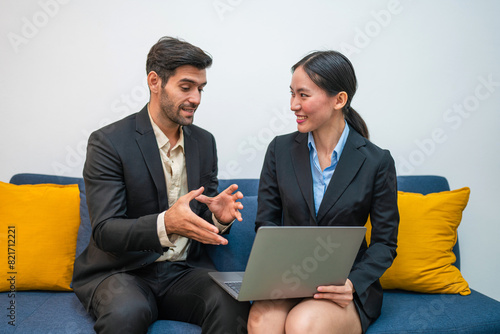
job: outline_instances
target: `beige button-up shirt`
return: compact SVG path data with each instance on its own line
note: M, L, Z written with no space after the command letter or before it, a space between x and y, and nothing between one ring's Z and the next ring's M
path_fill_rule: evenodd
M182 127L180 129L180 137L176 144L172 147L168 138L155 123L152 118L148 108L148 112L160 153L166 184L169 207L172 207L179 198L188 193L187 178L185 162L184 139ZM157 232L162 247L169 247L169 249L155 261L184 261L187 256L187 251L191 241L189 238L175 234L167 234L164 222L165 211L159 214L157 221ZM232 223L225 225L219 224L214 215L212 215L213 220L220 233L224 232Z

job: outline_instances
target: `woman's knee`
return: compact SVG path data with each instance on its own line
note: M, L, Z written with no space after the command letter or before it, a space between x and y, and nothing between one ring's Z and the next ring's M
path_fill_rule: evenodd
M288 315L285 326L287 334L300 333L361 333L361 324L353 303L347 307L343 308L332 302L324 300L320 300L308 299L296 306Z
M273 301L258 301L253 303L250 312L248 322L248 327L249 333L283 333L285 321L289 311L298 301L294 300L277 300Z
M323 327L322 322L326 319L322 319L321 314L309 309L305 308L301 308L300 311L294 311L290 312L286 320L285 326L285 330L287 334L300 333L319 333L318 331Z
M266 305L266 301L262 302L255 302L253 303L249 313L248 322L248 330L254 332L261 328L263 324L265 324L266 320L266 316L269 315L266 311L267 307Z

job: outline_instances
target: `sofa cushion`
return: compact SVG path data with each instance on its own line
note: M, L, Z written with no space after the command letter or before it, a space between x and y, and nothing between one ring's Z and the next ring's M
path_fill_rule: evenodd
M2 272L10 279L1 279L0 284L0 291L12 290L9 286L14 286L16 290L70 290L76 246L77 234L80 223L79 200L79 190L77 185L38 184L39 185L16 185L0 182L0 234L1 244L8 246L7 252L0 253Z
M238 191L242 192L244 196L257 196L258 194L259 179L219 179L218 191L221 192L233 184L238 184Z
M201 327L196 325L188 323L176 321L168 320L158 320L151 325L148 330L148 334L202 334Z
M87 204L86 200L85 187L83 178L59 176L55 175L36 174L26 173L15 174L11 179L10 183L19 185L26 184L35 184L46 183L61 184L65 185L70 184L78 184L80 192L80 218L81 220L78 232L75 257L79 256L87 246L90 240L91 232L91 226Z
M399 191L416 193L420 193L424 195L431 193L446 191L450 190L449 184L446 178L441 176L431 175L397 175L397 186ZM453 248L453 251L456 257L456 261L453 265L459 269L460 269L460 245L459 238L457 238L457 242Z
M235 221L231 227L230 233L224 236L228 239L228 244L224 246L219 246L207 245L207 250L218 271L244 271L245 269L255 236L255 223L257 208L257 196L246 196L240 200L244 207L241 211L242 217L242 222Z
M462 212L467 204L470 192L469 187L456 190L434 193L426 195L402 192L398 192L398 204L400 215L397 256L393 264L384 274L380 280L384 289L400 289L428 293L459 293L464 295L471 294L468 285L458 269L453 264L456 259L452 250L457 238L457 230L462 217ZM370 239L371 222L367 222L367 239Z
M88 314L74 293L70 292L54 292L24 291L22 292L17 292L15 298L17 306L16 310L14 326L10 325L5 321L0 324L0 333L19 333L28 334L51 333L66 333L77 334L96 333L93 329L95 321L93 317ZM152 324L147 333L154 334L160 333L165 334L197 334L201 333L201 327L192 324L167 320L159 320ZM0 296L3 300L8 298L2 293Z
M15 326L8 325L0 330L3 333L21 333L25 334L52 333L95 333L93 330L94 320L86 311L73 292L56 292L24 291L16 293L15 299L17 307L16 309Z
M390 291L384 291L384 297L381 316L368 328L366 334L436 333L442 334L447 333L466 333L471 334L500 333L500 303L472 289L470 295L464 296L456 294L426 294L395 290Z

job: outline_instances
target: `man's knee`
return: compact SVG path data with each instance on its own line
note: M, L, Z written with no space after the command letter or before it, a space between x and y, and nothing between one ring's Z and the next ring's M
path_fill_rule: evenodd
M99 333L115 333L119 332L134 333L143 333L147 332L149 326L158 316L154 298L145 285L140 282L134 282L133 278L127 278L115 276L117 277L110 277L102 283L95 292L92 303L92 309L96 319L95 330Z
M206 299L206 309L207 313L205 321L216 323L218 323L221 329L225 329L220 332L238 334L247 332L247 325L248 315L250 308L250 302L240 302L236 300L218 286L215 284L208 289L211 292L206 296L211 296Z
M147 303L139 303L131 302L129 303L124 303L110 307L96 315L97 319L94 328L97 333L146 333L150 325L156 319L153 312Z
M247 313L245 314L247 317L250 306L250 303L240 302L235 299L215 283L213 282L207 289L206 299L207 309L219 309L226 312L230 312L240 310Z

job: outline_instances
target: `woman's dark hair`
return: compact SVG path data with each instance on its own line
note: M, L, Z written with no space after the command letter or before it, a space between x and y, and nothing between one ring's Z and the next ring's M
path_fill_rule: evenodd
M171 37L166 36L159 39L159 40L150 50L147 57L146 68L148 75L151 71L155 71L162 80L162 87L164 87L170 77L175 74L176 69L181 66L190 65L195 67L201 70L210 67L212 63L212 58L201 49L187 42Z
M357 88L357 82L354 69L349 59L337 51L317 51L307 55L292 67L292 73L298 68L302 66L304 70L312 81L319 87L325 91L330 96L334 96L342 91L346 92L348 99L342 110L344 117L349 125L364 137L369 139L369 133L366 124L362 118L350 105Z

